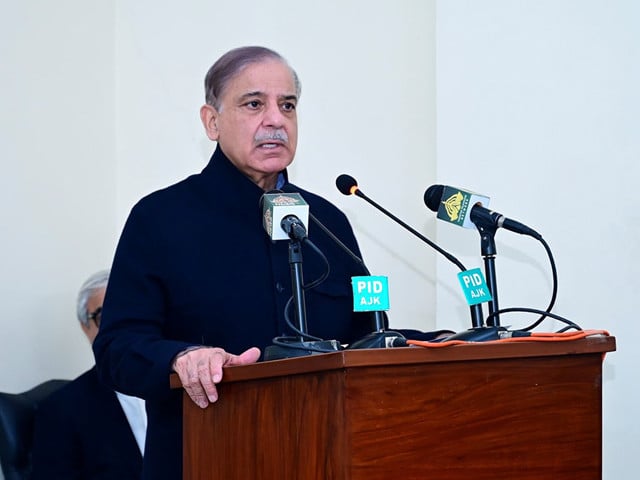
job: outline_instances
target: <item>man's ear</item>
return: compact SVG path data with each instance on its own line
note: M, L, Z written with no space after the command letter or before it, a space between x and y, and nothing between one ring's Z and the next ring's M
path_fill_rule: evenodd
M201 107L200 112L200 116L207 135L209 139L213 141L217 141L219 137L219 133L218 131L216 121L217 123L218 114L217 110L211 105L206 104Z

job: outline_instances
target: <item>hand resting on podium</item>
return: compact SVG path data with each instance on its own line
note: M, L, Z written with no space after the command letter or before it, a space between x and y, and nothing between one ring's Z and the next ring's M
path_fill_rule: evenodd
M183 351L176 356L173 362L173 370L177 373L186 392L196 405L205 409L209 404L217 401L218 397L216 386L222 379L223 373L222 367L255 363L260 357L260 349L253 347L248 349L238 356L227 352L222 348L202 346L198 346Z

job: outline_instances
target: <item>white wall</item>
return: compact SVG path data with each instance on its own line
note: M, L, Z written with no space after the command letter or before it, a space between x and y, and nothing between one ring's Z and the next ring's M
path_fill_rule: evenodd
M607 355L604 364L604 479L621 480L635 478L633 452L640 439L637 376L640 355L634 344L640 330L637 320L637 297L634 279L640 260L640 219L637 206L637 184L640 179L638 122L640 73L640 4L632 0L543 0L523 2L504 0L467 1L452 0L437 2L437 103L438 181L485 193L493 198L490 207L537 229L550 245L558 265L559 291L556 312L587 328L606 329L617 337L618 351ZM501 230L496 236L498 256L496 261L501 308L517 306L542 308L549 302L551 274L544 250L535 240ZM444 224L438 227L438 240L460 255L467 267L481 266L479 233ZM443 326L460 317L454 273L448 264L438 262L438 322ZM511 315L502 317L503 325L525 326L538 317ZM560 327L548 322L547 329Z
M113 42L114 10L109 4L72 0L52 2L31 1L4 3L0 17L0 43L2 51L0 66L0 161L3 167L0 182L0 333L0 389L7 391L22 390L51 377L73 377L94 363L91 350L75 319L75 294L87 275L110 264L114 238L120 228L115 219L114 76L115 68Z
M639 440L634 376L638 358L631 345L635 334L633 272L638 263L638 212L633 206L639 143L634 131L638 102L638 8L633 0L512 2L508 0L462 1L327 1L307 6L295 1L222 3L198 0L188 2L127 1L101 2L24 0L5 7L0 18L1 72L0 155L3 171L0 187L1 315L0 390L19 391L49 377L72 377L92 364L91 354L74 318L75 294L86 275L109 264L120 230L132 204L143 195L202 169L213 147L202 132L197 113L203 98L202 79L208 66L227 49L244 44L267 44L284 54L296 68L304 83L300 115L301 139L291 178L340 204L354 224L371 271L391 277L392 326L433 327L467 329L470 320L451 265L438 260L436 285L436 255L360 199L341 196L332 184L338 173L355 175L363 191L422 232L435 237L469 267L481 266L478 233L439 223L421 202L425 187L437 182L467 187L492 196L492 207L537 228L550 244L558 264L561 285L556 311L588 328L606 328L618 337L618 351L607 356L604 365L604 479L632 478L631 446ZM531 239L499 231L497 267L501 306L546 306L549 293L549 266L542 247ZM519 327L530 320L517 316L502 319Z

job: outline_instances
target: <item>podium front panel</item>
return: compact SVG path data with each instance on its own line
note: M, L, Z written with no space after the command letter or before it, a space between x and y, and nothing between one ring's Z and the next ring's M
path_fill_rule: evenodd
M475 346L437 351L410 348L340 352L225 369L225 378L219 386L219 401L202 410L184 396L184 480L294 479L299 480L376 480L401 479L480 480L601 479L602 464L602 353L615 350L615 338L608 338L574 342L569 345L522 345Z

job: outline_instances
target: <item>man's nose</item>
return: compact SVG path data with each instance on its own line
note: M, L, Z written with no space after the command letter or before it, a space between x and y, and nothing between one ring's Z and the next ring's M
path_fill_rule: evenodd
M263 123L266 126L274 127L278 128L282 126L284 117L279 104L276 102L270 102L266 107L264 112Z

